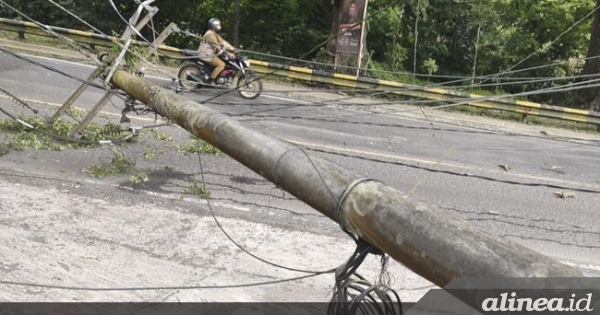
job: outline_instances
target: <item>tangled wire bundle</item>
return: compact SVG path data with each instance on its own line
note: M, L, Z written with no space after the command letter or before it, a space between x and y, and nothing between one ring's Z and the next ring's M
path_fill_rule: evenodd
M335 273L336 283L331 302L328 308L328 315L371 314L394 315L402 315L402 307L400 298L397 293L388 286L389 278L386 271L388 260L388 256L373 246L361 240L359 240L355 251L346 264L340 267ZM369 253L380 255L382 267L380 276L377 282L373 285L362 276L355 272Z
M346 263L336 270L335 277L336 282L331 301L328 308L328 315L380 314L385 315L402 315L402 307L399 295L389 287L390 280L387 268L389 256L379 249L363 240L350 229L344 215L343 203L354 188L364 182L375 181L368 178L363 178L355 181L349 185L338 200L338 205L335 214L336 220L340 225L341 229L353 239L357 245L355 251ZM381 256L381 269L378 281L373 285L356 271L370 253Z

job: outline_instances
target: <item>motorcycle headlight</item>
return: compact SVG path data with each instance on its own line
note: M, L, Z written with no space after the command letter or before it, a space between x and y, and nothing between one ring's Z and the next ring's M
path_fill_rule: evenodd
M250 63L247 59L243 59L242 62L245 67L250 67Z

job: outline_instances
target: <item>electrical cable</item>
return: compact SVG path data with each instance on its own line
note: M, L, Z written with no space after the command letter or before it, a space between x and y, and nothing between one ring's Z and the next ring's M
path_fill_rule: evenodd
M78 286L58 285L46 284L22 281L0 280L0 284L40 288L65 290L76 291L144 291L167 290L186 290L209 289L218 289L237 288L252 287L276 284L301 280L322 275L320 274L309 274L301 276L283 279L242 284L220 285L201 285L179 286L162 286L130 287L96 287Z
M67 77L77 81L102 90L125 101L129 100L129 96L125 97L126 94L112 89L108 89L92 81L85 80L67 73L55 68L33 60L20 55L13 52L0 47L0 51L8 54L14 57L28 62L46 69L60 74ZM137 115L140 111L144 114L150 112L154 111L149 109L145 105L143 109L137 109L133 106L129 109L125 108L124 112L134 111ZM29 106L25 102L18 98L14 96L11 97L18 102L25 106ZM67 138L63 138L59 140L70 141L74 141L74 139ZM117 106L110 99L110 103L115 107ZM76 118L72 117L69 113L66 113L70 116L75 120L79 122ZM142 130L148 127L141 127ZM4 93L10 96L8 92ZM34 109L30 108L34 111Z
M478 87L497 87L517 85L534 84L547 83L551 83L559 81L574 80L582 79L587 78L596 78L600 76L600 74L590 74L588 75L580 75L560 77L553 77L527 78L523 78L523 80L518 80L518 78L514 78L515 80L504 82L483 84L468 86L454 85L456 86L449 85L445 85L444 88L457 90L466 89L477 86Z
M462 130L458 129L452 129L436 127L435 130L445 132L450 132L470 134L496 135L504 137L513 137L517 136L522 137L538 139L550 140L562 142L585 141L585 143L580 143L576 146L600 146L600 140L592 140L569 137L554 137L519 134L519 135L509 132L481 130L472 130L466 129ZM393 127L409 129L419 129L426 130L431 129L426 127L415 127L399 124L375 123L367 123L348 120L332 119L324 119L330 117L340 118L340 114L333 114L331 115L321 115L312 117L294 116L259 115L245 115L252 117L258 117L255 119L243 119L240 121L252 121L256 120L261 121L267 118L271 118L297 120L295 119L301 120L329 122L353 124L364 125L363 124L387 127ZM348 115L348 117L356 117L366 115L371 116L380 115L382 116L387 113L393 113L393 111L383 113L372 111L366 111L365 113ZM477 148L480 150L495 150L498 148L488 147L483 148ZM540 150L538 149L525 149L525 151L536 150ZM443 124L450 124L446 122ZM504 150L502 147L500 150ZM460 127L460 125L455 125Z
M586 84L592 82L600 82L600 79L596 79L583 82L572 83L562 86L553 87L540 89L534 91L511 94L501 96L481 97L465 101L452 103L453 104L443 105L431 107L433 109L438 109L452 107L474 103L486 101L498 101L503 99L521 96L525 96L547 94L557 93L571 91L596 87L600 86L600 83L596 84ZM584 84L588 85L582 86Z
M145 42L151 45L151 42L144 37L137 29L134 25L130 24L132 23L123 17L123 16L117 8L113 1L114 0L109 0L110 3L113 9L125 24L138 36ZM48 1L53 2L52 0L48 0Z
M92 26L88 23L84 21L80 18L68 10L51 0L47 0L50 2L54 4L63 10L67 12L95 30L98 31L95 27ZM123 16L118 11L114 6L113 2L113 7L119 15L124 22L130 27L132 27L129 22L125 20ZM286 58L288 59L296 61L302 61L302 58L296 59ZM494 75L482 77L477 77L477 79L489 77L497 75L498 74L494 74ZM530 70L534 68L528 68L530 69L518 70L519 71ZM197 35L186 32L196 37L198 37ZM368 17L370 18L379 12L376 12L376 13ZM503 74L508 73L510 72L508 71L504 71ZM440 86L437 84L433 84L435 85L429 85L432 86ZM340 34L336 34L333 38L334 38ZM142 58L145 61L150 64L149 62ZM160 70L164 75L164 71ZM319 47L323 45L323 44L320 45L316 47ZM171 77L172 79L176 79L177 78ZM146 39L145 42L149 43ZM478 85L472 85L474 87ZM231 91L228 91L224 93L227 93ZM208 102L212 100L210 100L205 101ZM361 21L356 24L363 22ZM171 76L167 74L167 76L169 76L170 77ZM473 78L468 78L469 80ZM462 88L466 88L468 87L464 87ZM308 55L308 52L307 54L304 55ZM215 96L218 97L219 95Z
M379 249L361 239L353 230L342 213L344 200L353 189L358 185L371 179L361 179L357 180L348 186L339 198L336 197L312 159L302 147L296 146L295 150L299 150L305 155L323 184L337 205L335 213L336 219L342 230L350 236L356 243L356 248L354 253L346 263L336 270L336 282L330 305L328 309L328 315L355 314L359 305L366 305L375 306L382 303L385 307L385 311L380 310L369 312L366 314L384 314L389 315L402 314L401 301L397 293L393 290L382 280L386 273L388 256ZM381 270L380 279L376 285L372 285L363 277L355 272L369 253L381 255L382 266ZM356 276L359 280L351 279L351 276ZM348 303L353 307L349 310L347 309ZM400 309L394 308L395 304L399 305Z
M247 86L255 81L269 77L274 75L278 70L275 69L262 75L258 76L254 79L246 82L241 86L218 93L217 95L199 103L201 104L205 104L232 92L233 91L237 91L240 87ZM344 33L344 31L341 31L332 36L329 36L326 40L315 46L310 50L302 55L293 62L288 63L287 66L291 66L296 62L300 61L307 56L311 54L318 49ZM388 7L393 4L388 4L383 8L373 13L351 25L351 27L362 24L363 22L367 21L382 12Z
M310 151L345 157L364 160L372 162L402 166L415 169L423 170L429 172L437 173L461 177L465 177L479 179L487 181L513 185L517 186L534 187L542 187L567 190L587 193L600 194L600 189L569 187L570 186L543 183L527 182L522 182L511 180L507 180L481 175L472 174L467 172L460 172L445 170L441 170L416 164L411 164L374 158L369 158L362 156L349 154L328 150L312 148L306 148ZM458 151L458 148L453 149Z
M401 300L398 294L394 290L390 288L385 279L384 280L388 261L388 257L371 245L361 240L357 245L355 251L346 264L341 266L336 272L336 283L328 309L327 314L332 315L363 314L392 315L400 315L403 313ZM380 277L377 284L373 285L362 276L356 272L369 253L382 256L381 261L382 267Z
M125 48L125 45L124 45L118 41L102 32L97 28L86 21L69 10L52 0L46 0L51 3L78 20L79 21L96 32L104 36L109 39L115 44L122 48ZM152 63L136 52L127 48L127 51L138 58L143 61L153 69L166 76L172 79L178 79L172 76L168 73ZM145 40L146 44L152 47L152 43L148 42L140 33L140 37ZM136 31L135 27L131 27ZM129 22L126 22L129 27Z
M542 52L550 47L559 40L562 36L566 34L578 25L584 21L593 14L599 9L600 9L600 5L598 6L597 6L591 11L579 20L577 21L573 24L566 30L560 34L552 41L548 44L532 53L507 69L507 71L509 71L513 69L522 63L526 61L538 53ZM500 76L505 72L503 72L498 75Z
M567 60L539 66L533 66L526 68L515 70L507 71L500 73L490 74L481 76L473 77L467 77L464 79L455 80L432 84L423 87L436 87L475 80L481 80L480 82L471 84L470 85L462 86L464 88L476 88L482 83L490 80L491 79L499 81L506 80L511 80L519 79L519 77L499 77L500 74L504 75L509 74L515 74L528 71L541 69L564 65L572 62L571 60ZM600 56L591 56L593 57L577 58L578 61L585 61L592 60L600 58ZM578 76L574 76L577 78Z
M31 18L17 9L9 5L4 1L0 0L0 4L2 4L9 8L21 16L25 18L33 23L41 29L47 33L54 36L59 38L66 42L70 45L76 50L96 63L99 64L99 61L97 60L91 55L87 52L83 51L85 50L92 51L86 47L80 45L74 41L51 30L48 26L41 23Z
M493 77L494 80L506 81L517 80L540 80L542 79L551 81L565 79L575 79L590 76L598 76L594 75L572 76L556 78L557 77L494 77L501 74L504 75L512 73L516 73L523 72L540 68L541 67L530 68L518 70L479 76L475 76L443 75L412 73L404 71L378 70L363 68L359 68L348 66L335 65L327 63L318 62L307 60L300 60L299 62L311 65L321 65L327 67L332 67L347 68L353 70L365 71L369 72L390 74L395 75L408 75L429 78L437 78L460 79L459 81L443 82L430 86L444 86L450 83L458 83L466 81L488 79ZM256 55L287 60L296 61L296 59L287 57L247 50L244 50L245 52ZM542 68L565 64L567 62L560 62L542 66ZM469 87L478 87L483 85L477 84L473 84L469 86L464 86L460 85L456 87L468 88ZM588 58L580 58L583 60L590 59ZM312 69L317 71L320 69ZM423 87L427 87L430 85L426 85Z
M128 128L131 134L119 139L115 139L95 140L74 139L69 137L65 137L54 133L39 129L25 121L16 117L15 116L0 108L1 111L9 117L17 122L26 128L40 134L65 142L78 143L78 144L89 145L115 144L128 141L136 135L136 129L142 129L145 127L137 128ZM1 93L2 92L19 104L27 104L26 107L31 108L26 102L13 94L2 88L0 88ZM112 134L118 133L118 135L124 131L126 131L119 128L118 131L114 130L104 130L100 132L108 132Z
M380 280L386 272L388 258L384 253L360 239L354 234L349 231L340 215L343 201L355 186L368 179L356 181L348 187L338 202L338 207L336 211L336 215L338 222L344 231L353 238L357 245L354 253L346 263L338 268L320 272L301 270L280 265L266 260L251 253L232 238L224 229L218 220L210 204L209 197L205 198L209 209L214 220L219 228L235 246L252 257L262 262L275 267L292 271L303 272L309 272L313 274L336 273L336 283L328 311L329 315L355 314L359 305L363 311L366 306L374 307L383 304L384 310L378 307L366 314L385 314L389 315L402 314L401 301L398 294L387 285L384 280L374 285L370 284L365 278L355 273L370 252L382 256L382 268ZM198 160L200 167L202 185L206 185L201 153L197 152ZM308 158L327 188L331 192L312 160L305 151L299 148ZM347 307L348 302L352 305L349 314ZM356 281L352 276L359 277Z
M124 100L123 93L115 92L117 91L112 91L99 84L98 84L93 81L89 81L67 73L51 66L46 65L40 62L34 61L33 59L22 56L7 49L0 47L0 51L1 51L14 57L19 59L30 63L48 70L62 75L69 78L77 81L81 83L84 83L90 86L110 93Z
M363 297L366 295L359 295ZM363 261L361 260L360 260L361 262ZM355 267L354 270L356 269ZM111 0L111 2L112 2L112 1ZM357 249L358 251L358 248ZM360 255L359 254L359 256L360 256ZM362 257L362 256L361 255L361 257ZM363 258L364 260L364 257Z
M588 84L594 82L598 80L589 80L576 83L572 83L567 85L540 89L516 94L482 97L474 99L470 97L452 99L452 104L429 107L432 109L437 109L469 104L474 102L493 101L501 100L505 98L511 98L515 96L525 96L541 94L564 92L584 88L592 87L592 85L578 88L573 88L572 86ZM417 103L424 104L432 103L434 104L440 102L439 100L422 100L418 101L412 100L408 100L404 101L397 101L383 102L372 104L370 105L400 104L413 104ZM408 112L420 110L421 109L409 109L411 110L389 111L390 112ZM419 90L424 87L415 86L403 90ZM321 105L326 102L313 102L314 105ZM338 102L344 99L337 99ZM593 78L598 76L589 76ZM353 97L348 97L346 99L350 99ZM252 112L246 114L252 114Z
M441 101L437 100L417 100L411 99L404 101L384 101L377 103L371 103L370 105L400 104L414 104L418 103L420 104L437 103ZM509 98L515 95L525 95L523 96L542 94L536 91L544 91L548 88L525 92L522 94L514 94L494 96L497 100L504 98ZM439 86L441 84L432 84L434 85L422 86L414 86L406 88L402 90L408 91L425 89L430 87ZM489 98L483 99L475 99L468 97L463 98L457 98L453 99L454 102L463 100L466 101L468 100L481 101L491 100ZM598 75L583 75L579 76L572 76L567 78L591 78L598 77ZM573 89L569 89L561 90L556 87L550 87L555 91L551 93L565 92ZM561 80L561 78L556 78L556 80L542 80L534 81L537 83ZM355 97L348 97L335 100L327 101L327 102L342 101L346 99L352 99ZM593 80L576 83L582 85L587 83L596 82ZM386 91L381 93L384 94L395 93L392 91ZM317 105L325 103L325 102L313 102L313 104ZM368 91L370 90L357 89L353 91ZM467 88L464 86L456 86L455 88ZM467 103L460 103L459 105L464 105ZM494 86L494 83L489 85ZM502 84L508 84L507 82Z
M213 219L221 231L236 247L253 258L266 264L282 269L297 272L313 274L317 275L331 273L335 272L336 268L320 271L316 271L293 268L274 263L258 256L250 252L231 237L221 224L217 218L213 208L210 201L210 197L206 197L205 199L210 212ZM206 188L206 183L204 173L204 166L203 168L202 158L199 147L199 140L197 140L198 153L197 154L200 168L200 172L202 184Z
M35 109L25 102L8 91L0 87L0 91L7 95L8 97L12 99L20 105L30 110L35 114L37 114L40 112L36 109ZM3 112L9 116L6 112Z
M499 81L506 80L520 80L522 77L498 77L501 73L496 73L472 78L470 76L469 78L432 84L423 86L424 87L432 87L447 86L451 86L451 84L458 83L475 80L481 80L477 83L474 83L469 85L459 86L463 89L476 88L480 87L481 83L491 80L491 79ZM554 67L563 65L571 63L573 61L562 61L553 63L539 66L533 66L517 70L509 71L501 74L504 75L509 74L513 74L535 70ZM591 56L593 57L578 58L578 60L588 61L600 58L600 56ZM579 75L575 76L570 76L575 79L588 77L585 75ZM547 81L551 81L548 77ZM489 85L494 86L494 83Z
M222 95L230 92L232 90L230 90L223 93L221 93L214 97L210 99L203 102L202 103L210 102L212 100ZM59 5L55 3L51 0L47 0L57 5L62 9L68 12L73 15L72 13ZM368 17L370 18L376 14L377 12L376 13ZM125 21L130 27L132 26L126 21ZM457 105L464 105L464 103L460 103ZM302 57L296 60L302 60ZM449 105L445 105L445 107L448 107L449 107ZM320 44L322 45L316 46L319 47L324 44ZM304 55L308 55L310 53L308 53ZM124 19L122 16L120 17L123 19ZM338 36L339 36L339 34L335 35ZM443 107L441 107L439 108L445 108ZM88 24L89 26L89 23L85 23ZM232 89L234 90L238 89L236 88L237 89ZM359 23L358 21L357 24ZM555 91L558 92L560 91Z

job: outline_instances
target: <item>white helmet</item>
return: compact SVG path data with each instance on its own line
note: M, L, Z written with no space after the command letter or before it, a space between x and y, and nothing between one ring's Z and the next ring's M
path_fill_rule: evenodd
M220 30L221 21L217 18L211 18L208 22L208 28L211 30L216 31Z

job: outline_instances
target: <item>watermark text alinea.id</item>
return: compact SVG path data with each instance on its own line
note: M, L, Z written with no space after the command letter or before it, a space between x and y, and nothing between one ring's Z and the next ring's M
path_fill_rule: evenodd
M586 294L585 297L577 299L576 294L572 294L570 299L556 298L538 298L534 299L517 297L515 292L500 294L500 297L492 298L486 298L482 304L482 309L485 311L581 311L592 311L591 304L592 298L592 294Z

